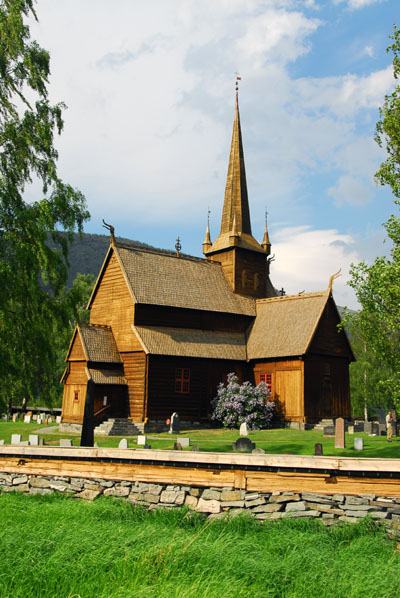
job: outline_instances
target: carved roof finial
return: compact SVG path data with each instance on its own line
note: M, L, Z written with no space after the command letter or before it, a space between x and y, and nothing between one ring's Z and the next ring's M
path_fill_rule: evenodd
M333 281L341 275L341 269L340 267L339 271L332 275L329 280L328 289L329 292L332 292Z
M103 225L103 227L110 231L110 242L112 246L115 246L115 233L114 235L115 229L113 225L106 223L104 219L102 219Z
M202 246L203 244L203 253L206 254L208 250L212 245L212 244L210 236L209 222L210 210L208 207L207 220L207 226L204 240Z

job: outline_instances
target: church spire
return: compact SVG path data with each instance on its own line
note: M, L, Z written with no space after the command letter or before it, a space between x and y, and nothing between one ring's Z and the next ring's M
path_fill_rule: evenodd
M265 228L263 240L261 244L262 248L263 248L267 255L267 256L270 255L271 249L271 245L268 232L267 213L266 211L265 216Z

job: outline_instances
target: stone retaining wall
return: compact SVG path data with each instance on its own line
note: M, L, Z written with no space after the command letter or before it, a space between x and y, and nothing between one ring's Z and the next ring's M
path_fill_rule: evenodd
M368 515L393 527L400 526L400 497L379 497L369 494L355 496L339 494L330 495L309 493L279 492L251 492L236 489L206 488L126 481L113 481L101 479L86 479L71 477L26 475L22 474L0 473L0 492L20 492L44 495L52 493L62 493L91 501L102 495L124 499L133 505L140 505L149 510L162 508L173 509L185 505L191 510L206 514L210 519L219 518L230 512L231 516L246 512L258 520L274 520L285 518L311 517L320 519L325 525L331 525L340 521L355 522Z

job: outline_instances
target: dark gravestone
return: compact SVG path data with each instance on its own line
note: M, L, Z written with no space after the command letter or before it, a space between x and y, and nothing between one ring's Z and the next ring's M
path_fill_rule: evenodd
M249 438L245 437L241 437L236 440L238 441L232 443L232 447L233 451L238 452L250 452L257 447L256 446Z
M182 447L180 443L179 442L175 442L174 445L173 450L176 450L181 451L182 449Z
M180 419L178 413L174 412L171 416L170 426L169 433L172 434L176 434L180 432Z
M386 423L383 424L381 423L378 424L379 434L377 435L381 436L385 436L387 435L386 424Z
M365 433L369 435L378 435L379 433L379 424L374 422L365 422L364 425L364 433Z
M314 455L317 456L322 456L323 454L323 447L321 443L316 443L314 448L315 450Z
M192 445L192 451L197 452L199 452L199 446L197 444L193 444L195 445Z
M89 380L87 384L87 388L85 402L84 413L81 437L80 446L93 447L94 443L94 384L93 380Z
M151 449L151 445L149 444L145 444L141 447L144 449L149 449L149 450Z
M339 417L336 419L335 426L335 448L344 449L345 447L345 435L344 418Z
M333 426L325 426L323 429L323 435L326 436L334 436L335 434L335 427Z

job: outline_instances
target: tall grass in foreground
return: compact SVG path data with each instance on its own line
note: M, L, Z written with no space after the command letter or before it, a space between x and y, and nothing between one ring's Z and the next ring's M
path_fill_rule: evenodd
M393 541L371 521L365 519L356 525L325 528L318 521L288 520L264 523L241 517L210 522L184 510L145 512L121 500L102 498L90 504L68 497L0 494L0 598L151 598L228 598L232 597L261 598L283 597L288 598L348 598L363 597L396 598L400 582L400 556Z

